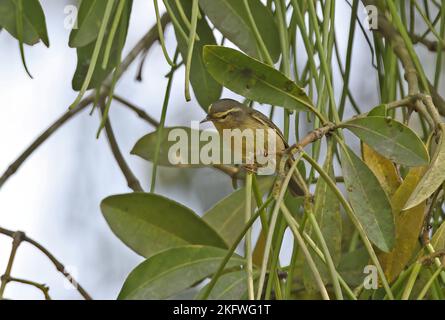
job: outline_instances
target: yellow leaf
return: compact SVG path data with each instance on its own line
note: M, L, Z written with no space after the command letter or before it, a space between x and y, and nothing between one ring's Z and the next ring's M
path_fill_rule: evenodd
M263 258L267 234L266 236L263 228L261 231L254 250L253 253L252 257L253 263L254 264L258 266L261 266Z
M418 184L427 167L418 167L411 169L403 182L391 198L391 202L395 219L396 237L395 245L392 251L388 253L379 252L378 257L387 278L391 283L403 270L412 257L417 248L418 238L422 228L426 206L426 202L424 201L415 207L405 211L402 211L409 197Z
M371 147L364 143L362 143L362 153L364 162L365 162L377 178L380 183L382 187L389 197L392 197L401 184L401 180L393 163L375 151Z

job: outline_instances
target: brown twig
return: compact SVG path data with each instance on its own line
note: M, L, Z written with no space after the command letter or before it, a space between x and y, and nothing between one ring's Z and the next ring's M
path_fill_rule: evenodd
M95 94L91 94L85 98L74 108L66 112L58 119L32 143L6 170L0 178L0 189L4 184L20 167L34 151L65 123L87 107L91 103L95 100ZM147 50L157 41L159 36L157 31L157 27L155 24L147 33L135 46L128 54L122 62L119 69L118 78L123 74L142 51ZM105 88L101 94L102 97L108 93L108 88L112 82L111 75L104 81L103 87ZM160 18L164 28L169 23L170 19L166 13Z
M414 62L411 57L409 52L402 37L392 23L386 18L384 10L379 10L378 17L378 31L391 45L395 54L399 59L403 67L405 74L405 78L408 85L408 96L414 97L421 92L419 84L419 80L417 70ZM424 117L428 112L422 100L418 100L414 102L415 110L421 113ZM370 5L378 5L378 1L374 0L361 0L365 6ZM435 124L431 122L430 116L425 119L429 121L430 125L434 126ZM432 95L437 97L438 94L435 89L432 91ZM445 107L444 110L438 109L443 114L445 114ZM423 88L428 91L433 86L429 86L429 88Z
M159 127L159 122L150 116L141 108L137 107L137 106L126 99L122 97L117 95L113 95L113 99L119 102L123 105L134 111L140 118L144 120L148 123L155 127Z
M316 129L310 132L297 143L291 146L286 150L288 153L292 153L296 150L297 150L301 149L314 142L320 139L324 136L330 133L338 127L333 123L328 123L324 126Z
M13 281L29 284L41 289L45 293L45 297L50 298L45 286L26 280L11 277L10 275L16 252L18 247L22 241L26 241L38 249L50 259L58 271L62 273L75 287L85 299L90 300L90 296L65 269L65 267L44 247L21 232L14 232L0 227L0 233L13 237L13 244L10 256L6 270L1 280L0 291L0 298L2 297L7 283ZM64 124L85 108L95 100L95 95L91 94L86 97L74 108L66 112L59 118L46 130L11 164L0 178L0 188L20 167L36 149ZM118 71L118 78L125 72L139 54L144 51L148 51L151 47L158 39L157 27L155 24L147 33L135 46L128 54L122 62ZM124 160L115 140L110 123L107 122L106 129L112 149L121 169L126 177L129 185L134 191L143 191L139 183L129 169ZM100 94L100 99L106 96L112 80L110 75L103 83L103 90ZM169 15L165 14L160 18L164 28L170 21ZM129 108L136 111L140 117L142 113L134 108ZM146 116L144 120L149 120Z
M438 251L423 257L419 259L419 262L426 266L429 266L433 264L436 258L442 259L445 255L445 250L438 250ZM442 265L444 264L442 260Z
M13 264L16 254L17 250L21 243L24 239L24 234L25 233L17 231L19 232L13 232L11 235L12 239L13 238L11 251L7 266L5 272L1 277L0 294L0 299L2 299L6 286L10 279L10 276Z
M127 55L124 59L120 65L118 72L118 78L123 74L134 61L140 53L150 49L151 47L159 38L158 30L155 24L146 34L133 48ZM170 23L170 19L168 14L164 14L161 18L161 23L164 30L166 25ZM103 85L111 85L111 79L112 75L106 80L108 81Z
M434 123L436 131L440 128L440 124L442 123L442 120L435 105L434 104L432 96L426 95L422 95L422 101L423 103L426 107L427 111L430 115Z
M36 241L28 237L25 233L18 231L16 232L0 227L0 233L13 238L13 250L14 248L14 243L16 243L15 248L16 252L18 245L22 242L26 242L31 244L45 255L51 261L58 271L64 275L65 277L77 290L87 301L92 299L90 295L83 288L72 276L65 268L63 264L52 255L46 248ZM14 258L11 251L10 261L5 273L8 280L10 280L10 273L12 266L11 257ZM8 273L9 264L11 266ZM2 281L2 288L3 286L3 279Z
M392 109L397 108L403 106L411 107L415 108L414 103L418 100L422 98L423 97L419 94L415 94L415 95L408 96L398 100L394 101L391 102L387 104L388 108L388 109Z
M9 277L9 282L15 282L24 284L28 285L33 286L38 289L44 294L45 300L51 300L51 298L49 294L49 287L44 284L42 284L32 281L24 279Z
M329 134L338 127L333 123L329 122L323 126L313 130L295 144L287 148L284 153L280 160L278 172L280 178L277 182L274 187L274 193L278 192L281 187L281 184L284 179L285 174L286 170L286 164L289 163L292 165L293 161L293 157L296 153L300 153L303 149L303 148ZM296 170L293 174L294 174L297 181L295 182L297 183L301 193L307 197L311 196L309 189L300 173Z
M84 99L74 108L66 112L59 118L46 130L14 161L7 169L0 178L0 189L4 184L20 167L31 154L56 131L65 123L87 107L93 100L92 96L89 96Z
M112 153L118 164L127 182L128 187L132 189L133 191L138 192L143 192L143 188L141 186L139 181L133 173L127 163L121 152L114 134L109 117L108 115L105 124L105 129L107 137ZM99 102L101 110L103 116L105 107L103 100Z
M440 114L440 115L445 116L445 102L444 98L440 95L435 87L428 81L430 93L433 100L433 102Z
M416 34L410 34L410 37L414 45L415 44L420 43L426 47L429 51L436 52L438 49L439 45L439 41L435 41L427 39L424 37L420 36ZM442 51L445 51L445 42L442 41L442 45L441 47Z

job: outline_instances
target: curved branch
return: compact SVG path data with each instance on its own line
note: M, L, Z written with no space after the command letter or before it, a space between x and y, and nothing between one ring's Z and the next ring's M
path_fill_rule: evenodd
M50 253L46 248L36 241L30 238L24 233L20 231L16 232L0 227L0 233L10 237L17 240L17 235L20 235L20 242L28 242L48 257L48 258L53 264L59 272L63 274L65 277L77 290L86 300L92 300L91 296L86 292L83 288L72 276L67 270L66 272L65 266Z
M32 286L38 289L44 294L45 300L51 300L51 298L49 294L49 287L44 284L42 284L32 281L24 279L9 277L9 282L14 282Z
M46 130L14 161L7 169L0 178L0 189L6 181L14 174L31 154L56 131L64 124L84 109L91 103L92 103L94 98L91 96L89 96L84 99L74 108L66 112L58 119Z
M136 177L131 170L121 152L114 134L109 117L107 117L105 124L105 129L108 141L113 155L117 162L127 182L128 187L130 188L135 192L142 192L144 191L140 184L139 180ZM103 116L105 107L104 105L104 101L100 101L100 107Z
M114 93L113 98L113 99L117 101L123 105L134 111L140 118L144 120L148 123L155 127L159 127L159 122L146 113L142 108L137 107L137 106L126 99L115 94Z
M69 110L58 119L33 142L6 170L0 178L0 189L4 184L20 167L34 151L65 123L95 100L95 94L91 94L82 100L71 110ZM135 46L128 54L122 62L118 71L118 79L126 71L140 53L149 49L158 39L157 28L155 24L147 33ZM106 88L101 93L101 97L105 96L108 92L107 88L111 85L111 77L109 76L104 82L103 86ZM170 21L169 15L164 14L161 19L164 28Z

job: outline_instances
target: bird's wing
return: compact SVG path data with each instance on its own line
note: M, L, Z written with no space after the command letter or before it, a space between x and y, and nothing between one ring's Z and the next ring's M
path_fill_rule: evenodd
M290 147L289 146L284 137L281 131L270 119L260 112L254 109L250 109L251 116L257 121L263 125L267 127L271 127L282 140L286 148Z

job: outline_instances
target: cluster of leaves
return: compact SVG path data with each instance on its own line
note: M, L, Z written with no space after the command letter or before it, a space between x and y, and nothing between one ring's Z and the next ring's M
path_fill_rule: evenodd
M168 298L188 288L196 287L208 277L212 280L198 292L197 298L226 299L261 298L326 298L349 299L426 297L440 299L445 297L445 276L440 258L445 246L444 208L445 152L445 126L436 108L440 73L436 73L434 85L428 85L411 39L426 44L426 37L432 34L438 38L437 69L441 66L442 44L445 33L445 6L433 1L424 2L424 8L411 0L409 9L403 3L363 1L377 5L382 20L392 18L394 33L373 35L381 104L365 113L357 105L349 88L352 51L360 1L353 2L345 67L343 68L335 34L336 1L234 0L163 0L175 31L178 51L171 60L163 39L161 17L157 14L160 42L167 60L172 65L161 122L157 130L141 138L131 152L154 164L151 192L110 196L102 201L101 209L111 229L126 245L146 259L129 274L119 295L119 299L143 299ZM171 166L167 158L169 143L166 138L171 128L163 128L172 78L178 66L177 59L180 54L186 68L185 97L189 100L188 83L192 86L196 99L204 110L221 96L223 86L244 97L246 101L284 108L284 137L289 138L289 120L295 119L297 140L301 139L300 120L309 119L310 129L330 128L311 140L311 151L301 151L295 162L305 162L309 172L299 168L299 174L307 186L315 185L314 194L295 199L285 194L288 182L281 177L246 180L246 185L223 199L201 217L177 202L154 193L157 166ZM78 20L79 28L71 33L69 45L78 51L78 66L73 79L73 89L80 91L78 101L88 89L102 90L107 77L114 72L113 80L107 87L109 108L125 42L132 1L82 0ZM0 24L22 43L33 44L40 39L48 45L43 13L29 13L29 6L38 6L38 1L11 1L0 2ZM416 69L421 91L413 91L413 83L408 83L410 96L405 95L406 82L400 75L409 57ZM363 267L369 264L377 266L380 290L363 290ZM295 240L289 266L282 266L279 257L286 228L291 230ZM343 80L340 102L335 99L332 66L334 54ZM251 224L260 216L262 230L252 253L249 248ZM361 141L361 156L351 149L352 142L343 135L347 129ZM415 34L415 18L421 16L429 29L420 37ZM234 252L242 238L246 238L246 252L243 258ZM231 42L237 49L217 45L215 34ZM342 119L347 106L357 114L353 119ZM412 128L418 123L423 126L421 138ZM307 61L297 61L300 52L306 51ZM16 17L6 16L13 6L16 6ZM406 49L396 52L391 41ZM337 163L342 173L335 176ZM155 11L159 13L158 2L154 1ZM407 8L412 12L411 17L406 16ZM257 207L254 215L250 210L252 206ZM432 90L436 99L429 98ZM437 12L435 20L430 12Z

